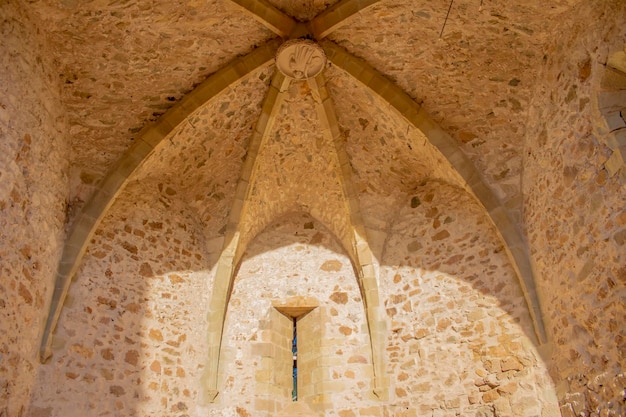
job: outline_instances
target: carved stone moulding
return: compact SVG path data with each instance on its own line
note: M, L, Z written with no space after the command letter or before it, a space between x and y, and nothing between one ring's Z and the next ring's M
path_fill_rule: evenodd
M304 80L312 78L321 73L326 65L327 59L323 49L316 43L310 40L302 39L295 39L284 42L277 51L276 56L276 64L279 71L289 78L300 80Z

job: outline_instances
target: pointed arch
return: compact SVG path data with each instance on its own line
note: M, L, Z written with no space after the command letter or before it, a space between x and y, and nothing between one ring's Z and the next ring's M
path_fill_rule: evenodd
M107 173L90 199L82 209L66 239L61 258L57 269L54 288L47 318L41 339L40 352L40 361L45 362L51 355L52 336L61 312L73 276L76 272L91 238L108 210L134 173L147 159L158 144L175 130L187 117L216 96L254 71L272 62L280 41L272 40L243 57L235 59L226 66L209 77L167 112L152 126L146 129L143 133Z
M369 349L372 357L373 383L373 392L379 399L386 399L388 380L383 376L385 367L384 360L384 350L386 322L381 314L380 301L378 290L378 269L366 239L360 236L354 231L352 247L347 247L328 225L307 211L302 211L329 231L334 239L346 253L354 271L361 297L368 331ZM220 391L220 375L222 346L227 312L231 294L234 286L235 278L247 246L238 239L238 232L233 240L226 242L216 270L207 317L209 325L207 341L208 345L208 353L206 370L202 382L205 387L204 400L208 403L215 401ZM258 234L250 238L251 243Z
M435 123L421 107L399 87L381 74L363 60L354 56L333 42L323 40L321 44L329 60L335 65L355 78L389 104L391 108L398 112L411 124L422 132L430 142L448 160L452 167L464 180L466 189L477 198L489 215L505 245L507 252L512 260L525 297L539 344L547 343L544 321L531 262L524 238L513 222L507 210L483 180L471 161L463 152L455 141Z
M226 232L224 246L217 265L207 319L209 327L207 341L209 351L208 362L203 380L206 388L206 402L213 402L219 393L219 370L225 319L237 267L246 248L241 239L241 221L248 213L250 198L258 169L257 158L260 150L267 141L285 96L291 80L280 73L276 71L263 105L262 113L252 138L247 157L242 169ZM309 86L315 91L318 114L323 127L323 134L333 147L346 206L345 211L351 227L350 248L342 243L350 258L357 275L358 284L362 295L370 339L374 372L374 392L380 399L386 396L384 373L384 342L386 323L382 314L378 292L377 270L372 253L367 240L358 202L352 186L351 175L352 170L347 154L340 141L340 134L330 99L325 84L325 79L321 75L309 81Z

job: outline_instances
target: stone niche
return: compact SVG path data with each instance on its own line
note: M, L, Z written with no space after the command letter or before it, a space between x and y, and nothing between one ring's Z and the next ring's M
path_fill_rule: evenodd
M288 415L335 415L354 408L375 406L379 402L371 395L373 384L373 367L367 323L359 286L350 260L331 233L308 216L297 215L288 219L283 219L260 234L249 247L236 275L225 321L219 373L220 393L214 406L216 411L234 407L243 415L265 416ZM293 398L293 353L294 323L297 331L297 402Z

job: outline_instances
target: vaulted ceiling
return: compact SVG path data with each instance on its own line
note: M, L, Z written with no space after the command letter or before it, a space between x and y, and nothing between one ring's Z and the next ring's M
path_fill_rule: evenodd
M94 186L141 132L207 77L230 62L278 36L250 12L231 0L134 1L130 0L30 0L50 39L50 52L55 55L71 128L72 148L72 195L77 204L89 198ZM523 145L524 117L541 53L541 46L550 32L551 20L574 2L565 0L547 3L539 1L469 0L407 1L351 1L353 14L344 19L326 37L361 58L402 88L430 114L458 142L501 197L511 198L519 192L520 149ZM268 3L298 21L312 20L335 4L337 0L313 0L287 1L275 0ZM354 112L341 97L345 83L334 82L339 87L333 96L340 115ZM255 88L262 94L269 78ZM261 8L264 2L249 2ZM247 123L250 129L253 117Z
M509 219L518 219L521 202L520 180L525 134L525 117L552 20L571 7L576 0L545 1L471 0L343 0L202 0L154 1L120 0L31 0L57 63L72 144L70 180L74 227L63 256L48 331L53 328L70 278L99 220L116 198L133 198L133 192L153 193L163 200L178 199L192 207L209 235L237 234L243 240L235 259L258 231L284 212L304 210L326 223L348 249L363 228L384 229L389 221L380 206L393 207L397 193L410 193L421 181L436 180L451 183L474 194L487 210L515 257L527 290L532 293L533 283L521 236ZM329 59L322 76L309 80L290 80L276 70L273 57L286 39L303 37L319 42Z

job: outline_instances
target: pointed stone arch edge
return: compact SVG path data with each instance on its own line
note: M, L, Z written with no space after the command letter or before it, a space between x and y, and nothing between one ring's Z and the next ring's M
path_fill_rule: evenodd
M343 190L347 213L351 227L352 260L354 265L358 267L358 283L362 293L364 308L367 320L374 375L374 386L373 391L377 398L385 401L388 397L388 380L385 376L384 347L387 327L380 303L380 297L378 289L379 273L370 247L361 213L360 204L352 179L353 169L347 152L345 148L343 136L339 128L333 102L327 86L325 77L322 72L314 78L307 80L311 90L315 92L317 110L319 119L323 126L322 133L333 146L338 169L337 175L340 179Z
M399 87L361 59L354 56L333 42L323 41L322 46L329 60L371 90L398 112L411 124L422 132L432 145L436 147L463 179L467 190L474 195L485 209L504 243L517 275L528 306L529 313L533 322L535 333L540 345L548 342L541 308L531 262L524 239L512 221L508 212L491 190L484 182L471 161L465 155L454 140L437 125L418 104Z
M357 232L358 227L352 227L352 241L353 247L346 247L342 240L325 223L314 216L309 212L303 211L330 231L335 239L345 251L351 262L362 297L363 309L368 327L370 346L372 354L372 365L374 372L374 383L373 392L380 399L385 401L388 397L388 379L384 375L383 346L386 327L386 323L381 315L377 281L377 275L373 256L366 239ZM208 349L207 365L201 381L205 387L203 395L203 403L211 403L215 401L219 393L220 363L224 329L229 300L233 287L237 270L247 246L241 243L239 230L229 234L219 259L211 292L211 297L207 319L209 327L207 339ZM256 235L249 238L247 242L252 242L262 231ZM268 223L273 224L274 219Z
M208 78L163 115L154 125L146 129L140 137L122 156L108 172L78 216L66 239L60 261L57 268L52 296L45 326L41 332L40 359L42 363L48 360L52 354L51 348L52 336L61 313L66 296L73 276L76 272L93 234L106 213L125 186L132 175L145 161L156 146L190 115L204 104L229 87L254 71L272 62L281 40L272 40L242 57L237 58Z

